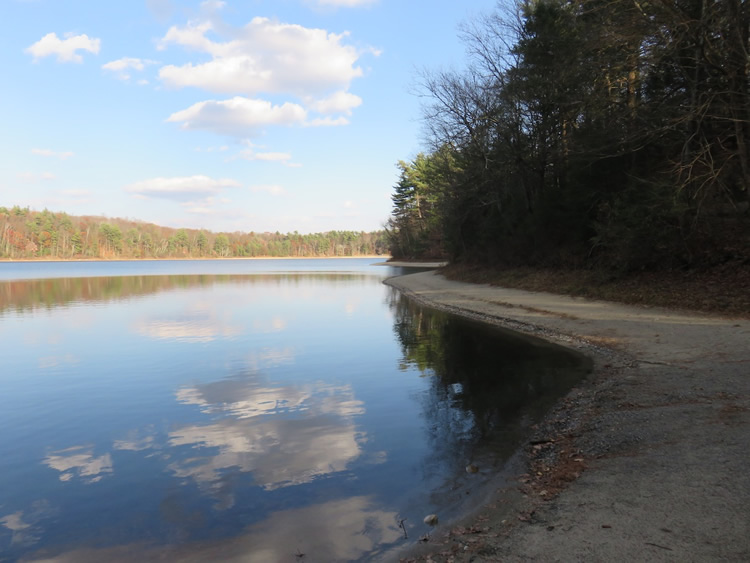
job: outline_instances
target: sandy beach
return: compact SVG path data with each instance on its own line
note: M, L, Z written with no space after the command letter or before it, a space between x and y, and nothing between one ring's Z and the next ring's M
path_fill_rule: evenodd
M446 522L400 556L402 561L750 561L750 320L651 308L635 307L557 295L448 281L433 271L392 278L386 282L426 305L547 339L583 352L595 360L592 376L571 391L532 433L511 467L518 472L511 484L498 488L482 500L480 509L458 522Z

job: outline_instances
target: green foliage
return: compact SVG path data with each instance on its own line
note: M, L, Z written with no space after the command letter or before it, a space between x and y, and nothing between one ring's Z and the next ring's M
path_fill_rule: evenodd
M429 242L435 240L452 259L496 264L581 267L595 264L620 271L705 264L727 259L750 261L750 68L747 64L750 4L737 0L718 2L606 2L602 0L528 0L518 3L516 14L488 16L465 31L471 57L466 72L426 75L423 86L433 103L425 108L425 125L435 152L398 165L401 173L393 194L394 210L388 226L392 254L425 258L435 251Z
M442 215L439 205L441 191L446 181L443 177L444 155L440 153L427 156L421 153L411 162L399 161L397 165L400 171L399 181L394 188L394 193L391 198L393 202L393 216L387 227L392 256L400 258L429 257L439 258L445 255L441 233Z
M217 255L221 257L225 257L229 255L229 250L230 246L228 237L222 233L217 236L214 243L214 251Z
M196 237L196 246L198 249L200 256L204 256L208 249L208 240L205 233L201 230Z
M310 234L250 233L215 233L185 229L173 229L121 219L105 219L98 217L78 217L47 211L38 212L27 209L1 207L0 212L0 258L23 259L48 257L65 258L153 258L230 257L309 257L382 255L388 253L388 245L384 231L370 233L350 231L334 231Z

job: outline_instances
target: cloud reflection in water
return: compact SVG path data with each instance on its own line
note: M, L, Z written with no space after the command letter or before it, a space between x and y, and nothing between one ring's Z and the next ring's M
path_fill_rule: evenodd
M220 338L227 338L236 336L242 333L242 329L238 326L224 325L212 319L204 319L200 320L158 320L140 321L135 326L136 332L151 339L201 343L210 342Z
M396 513L383 510L376 506L369 497L356 496L304 507L275 512L262 522L249 526L238 536L218 541L198 541L174 547L157 547L140 542L103 548L82 547L56 554L53 560L57 563L91 563L105 561L112 563L179 561L183 563L202 563L206 561L243 562L270 562L304 560L334 563L356 560L371 552L378 546L396 541L402 536L397 526Z
M246 472L252 472L255 482L267 490L309 482L315 477L344 470L350 462L360 456L360 443L365 438L357 435L353 424L343 425L333 417L319 417L294 420L274 420L262 423L251 420L226 420L210 425L185 427L170 433L170 446L190 445L195 448L214 447L219 449L219 453L214 455L199 455L169 466L178 477L190 477L201 483L218 483L224 471L231 468Z
M91 446L76 446L55 452L46 456L44 463L50 467L60 472L59 479L63 481L69 481L77 476L85 483L94 483L99 481L105 476L113 473L113 463L109 453L95 457Z
M252 473L256 484L268 490L309 482L316 477L345 470L349 464L361 455L361 446L366 440L365 434L357 431L353 418L364 413L364 403L355 399L349 385L336 386L320 382L302 385L270 386L257 373L181 389L176 394L180 402L199 406L202 412L209 415L226 415L222 419L207 425L199 424L184 426L169 433L170 447L189 446L195 450L195 454L170 464L169 469L182 478L190 478L209 488L218 487L222 476L229 468ZM208 448L217 448L219 453L211 453Z

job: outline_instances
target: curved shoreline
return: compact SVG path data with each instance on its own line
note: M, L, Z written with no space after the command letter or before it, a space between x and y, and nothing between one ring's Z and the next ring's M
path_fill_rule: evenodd
M591 377L569 393L537 429L519 455L527 470L514 485L497 490L477 513L433 535L429 543L405 551L402 561L565 561L578 560L685 561L750 560L750 476L746 468L750 447L750 321L640 307L450 281L432 271L390 278L385 282L423 304L561 343L592 356L595 368Z

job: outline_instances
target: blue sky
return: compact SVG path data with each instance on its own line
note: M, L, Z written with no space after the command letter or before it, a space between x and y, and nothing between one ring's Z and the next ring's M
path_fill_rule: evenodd
M433 1L411 0L207 0L130 0L124 3L87 0L0 0L3 46L0 56L5 73L0 98L0 205L137 219L173 227L203 228L218 231L277 231L378 230L391 212L390 194L398 176L396 161L412 159L422 148L420 101L413 93L419 69L459 68L465 60L465 49L458 36L458 25L494 8L494 0Z

